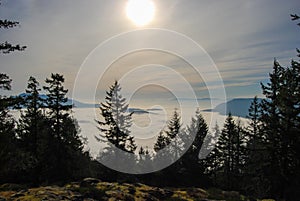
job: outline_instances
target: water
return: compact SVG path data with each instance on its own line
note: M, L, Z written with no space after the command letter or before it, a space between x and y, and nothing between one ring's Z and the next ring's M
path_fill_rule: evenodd
M166 127L168 119L171 117L174 111L174 105L169 106L161 105L156 105L150 106L146 104L142 105L130 105L130 107L142 109L150 113L134 113L132 116L133 124L131 128L131 133L135 138L136 143L138 146L148 147L150 150L153 146L160 131ZM97 108L74 108L74 115L77 119L81 128L81 134L88 138L88 147L93 156L94 155L98 154L101 149L106 145L95 140L95 136L99 136L101 132L97 128L98 124L96 123L95 119L101 119L100 114L100 110ZM203 116L209 127L209 132L212 132L216 124L217 123L221 129L227 116L225 116L214 112L200 112ZM181 113L183 128L190 124L192 118L195 114L196 108L192 107L186 107L181 109L179 108L176 110ZM247 120L243 118L239 118L244 125L247 125ZM202 104L201 110L204 109L208 109L207 105ZM237 116L233 118L237 120Z
M174 108L177 108L177 110L181 115L183 128L190 124L191 118L195 115L196 107L190 106L187 104L181 104L185 107L179 107L179 105L173 104L159 104L154 105L150 103L139 104L130 105L131 108L137 108L142 109L150 113L134 113L132 116L133 123L131 129L131 133L135 138L136 143L138 146L148 147L150 150L153 146L160 131L166 127L168 119L171 117L174 111ZM103 147L105 147L105 143L96 140L95 136L99 137L101 133L98 128L98 124L95 120L101 120L100 112L99 108L73 108L73 114L79 124L82 136L87 138L86 150L89 150L92 156L96 156ZM211 132L217 122L221 129L226 118L227 117L217 113L211 112L201 112L209 127L209 131ZM203 103L199 106L201 110L209 108L209 102L201 102ZM16 110L12 111L12 113L15 118L19 118L20 112ZM247 120L240 117L241 123L247 124Z

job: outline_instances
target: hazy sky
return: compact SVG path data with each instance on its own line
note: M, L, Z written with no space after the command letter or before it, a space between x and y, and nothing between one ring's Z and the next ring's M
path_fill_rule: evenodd
M161 28L171 30L186 35L198 43L212 58L219 70L224 81L228 97L252 97L261 93L259 83L266 80L272 67L273 58L277 58L283 65L289 65L290 60L296 56L295 49L300 46L300 28L290 20L289 14L300 13L300 0L294 0L217 0L154 0L156 11L154 21L142 28ZM13 94L24 92L29 75L34 75L43 85L43 80L53 72L63 73L66 78L66 87L72 92L74 80L80 67L91 51L104 41L118 34L138 29L126 16L125 9L127 1L123 0L23 0L3 0L0 9L0 18L20 21L21 27L0 31L0 41L8 41L28 46L25 52L17 52L7 55L0 55L0 61L1 72L7 73L13 80ZM184 72L182 69L188 69L180 59L172 58L161 54L144 52L121 60L114 64L115 71L109 72L103 82L106 83L120 78L123 74L117 75L113 72L126 72L130 67L129 63L143 61L153 62L154 54L156 59L155 63L161 63L166 66L181 67L181 73L189 79L199 92L200 96L204 85L203 80L194 78L192 71ZM152 75L148 71L146 79L164 79L161 75ZM171 85L176 85L176 79L170 80ZM202 96L208 96L204 92Z

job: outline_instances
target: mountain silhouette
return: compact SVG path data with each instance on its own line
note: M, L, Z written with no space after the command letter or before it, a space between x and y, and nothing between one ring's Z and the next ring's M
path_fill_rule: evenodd
M253 98L236 98L234 99L233 99L224 103L222 103L218 105L213 109L209 109L205 110L202 111L209 112L217 112L222 115L227 115L230 113L234 116L242 117L247 118L248 114L249 111L248 111L252 101L253 101ZM262 99L259 99L258 97L258 102L261 102Z

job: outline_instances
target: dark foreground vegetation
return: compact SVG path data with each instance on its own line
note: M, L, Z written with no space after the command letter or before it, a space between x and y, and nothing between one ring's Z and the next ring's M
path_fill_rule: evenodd
M214 133L208 134L208 127L198 110L187 128L182 128L179 115L175 110L173 118L169 120L167 128L159 134L153 150L141 147L137 150L134 138L130 134L131 117L127 112L128 106L120 94L121 88L116 81L107 92L106 102L100 104L100 112L104 119L99 122L99 133L98 140L103 140L110 143L103 152L99 153L98 160L118 156L110 149L114 146L128 153L128 158L118 159L130 165L137 166L143 160L149 161L149 165L162 157L160 150L167 149L169 156L175 158L182 153L181 148L189 141L190 133L196 133L192 145L180 159L170 166L158 172L140 175L123 174L112 170L102 165L90 156L89 152L84 150L85 140L80 134L77 122L72 116L72 105L67 104L67 90L63 87L64 77L59 74L51 74L50 78L46 78L46 86L40 87L35 77L30 77L26 91L28 95L24 97L14 97L0 96L0 183L2 183L0 195L3 197L16 196L25 200L31 200L42 191L52 192L63 197L65 193L71 196L78 196L87 195L97 200L120 196L119 200L131 200L138 195L143 197L144 193L148 194L159 200L187 200L208 199L212 193L196 188L200 187L208 189L217 188L229 191L237 191L251 199L258 198L274 198L278 200L299 200L300 176L300 63L294 59L289 67L282 67L275 59L273 70L270 74L268 83L262 85L263 101L259 102L255 97L249 111L250 127L244 127L229 114L222 129L216 125ZM202 146L210 147L216 136L220 136L216 145L208 157L199 160L198 155ZM64 187L40 187L27 189L20 192L12 189L10 185L4 183L17 183L32 187L56 184ZM92 177L113 183L96 183L87 187L83 183L67 183L80 180L86 177ZM11 80L6 74L0 73L0 90L11 90ZM9 110L22 106L21 115L19 119L12 118ZM116 182L142 183L165 188L159 189L139 184L117 184ZM46 98L41 99L39 94L43 88ZM1 48L8 48L6 52L15 50L4 44ZM9 27L15 25L0 21ZM230 198L220 197L220 199L235 200ZM207 136L210 140L204 141ZM156 196L166 196L161 198ZM166 146L170 144L175 146ZM217 194L221 196L222 192Z
M300 139L299 114L300 70L298 62L292 61L291 67L284 68L275 60L273 70L270 74L270 82L262 87L265 98L259 103L255 97L249 111L250 125L245 128L229 114L222 129L215 127L215 133L208 134L208 127L198 110L187 128L182 128L179 115L176 110L166 129L160 133L154 146L154 150L140 147L138 153L134 138L130 134L130 115L126 111L125 99L121 97L119 85L117 81L107 93L106 102L101 104L100 111L103 116L104 121L99 121L99 140L105 140L111 144L97 157L112 157L115 153L110 152L110 146L115 146L129 154L131 158L126 158L126 163L135 167L143 160L148 160L149 166L161 157L160 150L167 149L170 157L177 157L192 132L197 133L192 145L180 159L166 169L153 173L141 175L133 175L118 173L102 165L92 158L88 152L83 150L85 139L80 136L78 124L71 114L72 105L68 105L66 95L67 91L63 86L64 79L62 75L53 74L46 81L47 85L43 87L47 98L41 99L39 94L40 88L35 78L30 77L26 91L28 95L24 97L9 97L1 96L0 119L0 144L1 148L0 157L0 183L21 183L31 186L50 184L57 184L61 185L87 177L93 177L112 182L116 181L134 183L139 182L160 187L171 186L211 188L215 187L230 191L237 191L248 196L258 198L269 197L279 199L293 200L299 196L299 146ZM209 147L214 138L220 136L216 145L207 158L199 160L198 156L201 146ZM20 118L15 120L9 113L9 108L23 106ZM1 89L9 90L11 81L5 74L1 74ZM114 113L117 109L124 119L123 123L118 122ZM125 104L120 104L116 99L112 99L114 92ZM176 146L167 146L176 140ZM204 142L206 135L210 140Z
M221 191L223 190L213 188L205 190L201 188L193 188L189 187L185 188L178 188L170 187L160 188L146 185L139 183L129 183L107 182L103 182L99 180L91 178L87 178L81 181L69 183L59 187L54 185L50 186L46 186L29 188L14 184L7 184L0 186L0 199L24 201L39 200L67 200L80 201L87 200L91 201L95 200L102 201L114 200L131 201L139 200L140 201L192 201L210 201L219 200L240 201L249 200L248 198L235 191ZM264 201L274 201L269 199Z

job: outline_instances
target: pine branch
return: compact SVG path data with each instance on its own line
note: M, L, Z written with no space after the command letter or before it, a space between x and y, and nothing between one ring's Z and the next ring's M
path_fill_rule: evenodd
M0 28L2 28L7 29L12 28L20 24L18 23L20 22L15 21L11 21L4 19L6 20L0 20Z
M292 19L292 21L294 21L300 19L300 17L296 14L292 14L290 15Z
M9 90L11 89L11 81L12 81L6 74L0 73L0 89Z
M19 44L17 45L13 45L9 43L7 41L5 42L0 44L0 50L3 54L7 54L14 51L22 51L26 49L26 46L20 46Z
M300 17L296 14L291 14L290 17L291 15L291 20L294 21L296 21L300 19ZM300 23L296 24L299 26L300 26Z

